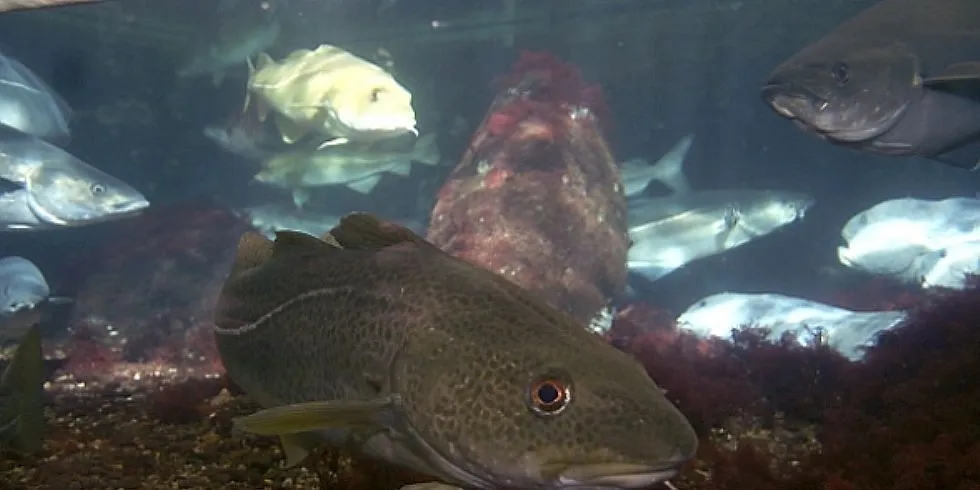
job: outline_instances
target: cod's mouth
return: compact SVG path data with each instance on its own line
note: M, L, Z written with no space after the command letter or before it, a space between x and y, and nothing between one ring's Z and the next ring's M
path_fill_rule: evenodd
M762 92L763 99L777 114L794 122L800 129L810 132L823 139L842 144L851 144L864 142L871 140L888 131L901 116L907 104L894 111L886 117L880 117L880 121L856 119L853 114L845 118L828 111L831 105L828 100L801 86L782 82L771 82L763 87ZM845 124L845 119L854 119Z
M587 489L591 490L610 489L633 489L646 488L650 486L670 479L677 475L681 467L688 458L678 459L659 466L643 464L620 463L587 464L565 466L557 471L556 483L567 489Z
M801 115L818 110L821 105L826 106L826 102L810 92L792 84L778 81L771 81L763 86L761 93L764 100L778 115L790 119L800 119Z

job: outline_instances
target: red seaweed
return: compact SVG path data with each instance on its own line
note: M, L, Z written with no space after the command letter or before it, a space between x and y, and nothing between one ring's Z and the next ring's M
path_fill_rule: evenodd
M764 330L744 329L734 334L732 342L700 339L656 325L632 341L630 349L694 424L703 440L698 459L677 483L678 488L706 489L919 490L980 488L980 319L980 289L974 285L965 291L944 291L924 296L873 282L863 291L888 291L893 297L848 298L849 305L900 304L912 307L907 323L881 335L861 362L850 362L824 348L801 347L788 338L775 342L765 341ZM632 313L632 321L643 316Z
M505 134L512 130L516 124L533 114L546 120L557 117L567 117L569 113L577 114L584 110L597 120L606 139L612 134L611 116L600 86L586 83L579 68L563 61L549 53L524 51L509 73L498 78L493 84L496 90L510 96L496 102L488 115L485 123L489 132L494 135ZM564 114L556 114L555 108L561 108ZM519 98L521 103L512 103Z

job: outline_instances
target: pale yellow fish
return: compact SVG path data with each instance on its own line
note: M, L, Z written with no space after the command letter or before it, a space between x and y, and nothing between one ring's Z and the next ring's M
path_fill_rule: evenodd
M260 54L249 78L246 105L254 97L260 119L264 120L271 111L284 142L292 144L313 132L325 140L321 147L354 142L369 142L382 140L411 132L417 134L415 113L412 104L412 94L397 82L392 75L380 67L335 46L321 45L315 50L296 50L278 63L265 54Z

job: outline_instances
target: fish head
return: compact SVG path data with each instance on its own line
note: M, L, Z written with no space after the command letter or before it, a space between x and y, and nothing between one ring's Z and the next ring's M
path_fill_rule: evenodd
M672 405L638 362L579 327L576 336L555 332L553 339L532 334L508 336L508 331L525 332L521 328L481 329L480 341L465 347L434 349L417 347L423 361L401 367L395 378L404 381L403 393L414 430L440 461L433 473L450 481L462 482L474 488L597 489L645 488L673 477L696 452L697 438L687 419ZM530 319L513 317L515 327Z
M850 228L844 239L845 243L838 247L838 258L840 263L848 267L863 270L876 274L898 276L913 274L919 269L918 262L930 252L930 241L933 241L931 230L931 223L896 216L888 219L883 219L861 223L849 223Z
M691 331L701 336L715 335L723 337L728 335L732 324L738 324L742 318L746 318L745 301L742 296L732 293L719 293L702 299L692 305L675 320L677 328Z
M41 166L32 173L26 185L28 193L28 205L32 212L43 221L62 226L75 226L121 218L138 214L150 205L147 199L138 191L119 179L86 164L60 166L62 165Z
M741 227L750 230L754 233L767 233L787 224L794 222L803 218L808 210L815 202L814 198L804 193L773 191L765 191L760 195L744 203L736 204L737 218L733 220L725 220L734 227Z
M762 90L762 96L775 112L794 121L804 129L840 143L858 143L874 139L892 128L912 101L922 96L923 90L919 73L919 63L917 58L898 46L884 48L831 51L827 50L811 51L806 50L777 67Z
M412 103L412 94L385 71L373 69L353 80L343 89L331 94L331 107L337 120L345 127L356 133L374 134L380 137L389 137L411 132L417 134L417 124L415 112Z

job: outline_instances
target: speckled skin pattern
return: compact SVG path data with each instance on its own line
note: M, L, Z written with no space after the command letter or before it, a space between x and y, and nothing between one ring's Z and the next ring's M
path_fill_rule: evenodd
M461 160L439 192L437 202L431 214L427 239L448 253L501 275L543 297L548 303L571 314L581 324L588 324L605 305L622 294L626 283L626 253L629 246L626 205L619 169L603 135L604 106L597 87L584 84L576 69L545 54L525 53L506 82Z
M265 407L314 400L370 400L396 393L404 400L402 425L375 438L365 452L469 488L557 488L556 475L569 464L624 462L671 467L694 453L698 441L690 425L635 360L580 327L575 320L501 277L443 253L403 227L352 214L330 233L343 249L308 236L280 236L274 244L258 234L246 234L216 310L215 325L217 345L230 377ZM570 402L559 415L542 416L529 408L527 389L543 379L555 380L570 389ZM397 445L422 439L443 460L470 476L464 481L452 478L430 454ZM415 459L397 456L413 452Z

